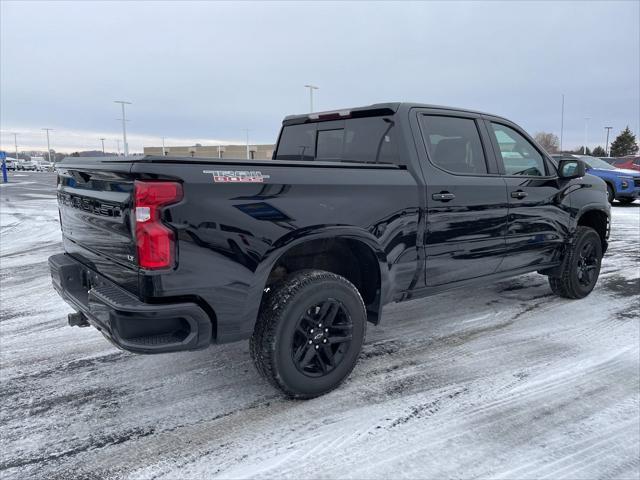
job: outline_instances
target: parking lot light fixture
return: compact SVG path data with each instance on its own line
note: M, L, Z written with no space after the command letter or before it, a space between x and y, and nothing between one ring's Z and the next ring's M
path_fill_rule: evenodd
M583 155L586 155L586 152L588 140L588 122L590 119L590 117L586 117L584 118L585 122L585 137L583 149Z
M18 134L14 132L14 133L11 134L14 136L14 145L15 149L16 161L18 160L18 151L17 140L17 136Z
M114 101L114 103L118 103L121 104L122 112L122 119L121 117L123 132L123 142L124 152L125 158L129 153L127 140L126 133L126 122L125 109L125 105L129 105L133 103L132 102L124 101Z
M306 84L308 85L304 85L304 87L309 89L310 105L310 113L314 111L313 108L313 90L318 90L319 88L320 87L316 86L310 84Z
M613 128L610 126L605 126L604 128L606 131L606 137L605 152L607 157L609 157L609 148L610 150L609 143L609 138L610 130Z
M560 140L560 152L564 151L563 150L563 141L564 121L564 112L565 96L566 95L562 94L561 115L561 119Z
M104 141L106 138L102 137L100 139L102 143L102 150L103 156L106 156L105 150Z
M49 135L49 131L53 131L53 129L49 128L42 128L42 130L46 131L47 143L47 147L49 162L53 163L52 160L51 155L50 140Z

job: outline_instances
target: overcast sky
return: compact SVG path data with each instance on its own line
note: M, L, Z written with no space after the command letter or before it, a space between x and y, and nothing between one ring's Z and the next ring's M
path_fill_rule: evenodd
M1 1L1 65L0 144L13 152L13 137L6 132L18 132L19 148L46 148L46 138L40 127L52 127L52 147L60 151L100 148L99 136L107 137L106 148L115 152L115 138L121 138L119 107L112 100L131 100L127 115L131 151L141 151L143 145L159 145L164 135L168 145L244 141L244 129L250 129L250 143L274 143L283 115L308 111L309 99L304 84L317 84L315 111L390 101L409 101L465 107L506 116L532 133L543 130L560 134L561 95L565 93L565 147L584 143L585 117L589 117L589 145L604 144L604 126L611 125L616 133L628 124L637 134L640 112L640 2L481 2L310 3L116 2L17 2Z

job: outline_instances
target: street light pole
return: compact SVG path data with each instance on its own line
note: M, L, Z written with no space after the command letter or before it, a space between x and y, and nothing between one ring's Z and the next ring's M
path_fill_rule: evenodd
M607 126L603 128L607 131L606 136L606 147L605 145L606 156L609 157L609 134L612 127L608 126Z
M249 129L245 129L246 137L246 159L250 159L249 139Z
M18 133L12 133L12 134L14 137L14 144L15 150L16 160L18 160L18 154L17 137Z
M48 154L49 162L52 163L51 154L50 144L49 131L50 131L54 130L50 128L42 128L42 130L46 131L47 141Z
M116 139L117 145L117 151L119 157L120 155L120 140L118 139Z
M165 150L165 138L167 138L163 136L162 139L162 156L165 156L166 155Z
M126 157L129 153L127 140L126 133L126 126L125 105L127 104L131 105L131 102L125 101L114 101L114 103L118 103L121 104L122 112L122 119L123 137L123 141L124 153Z
M106 156L104 142L105 138L103 137L100 138L100 139L102 143L102 151L104 156Z
M561 122L560 143L560 152L564 151L563 150L563 139L564 119L564 104L565 96L566 95L562 94L562 98L561 117Z
M588 122L590 119L590 117L585 117L585 140L583 148L583 155L586 155L586 152L588 140Z
M310 112L313 112L313 90L318 90L319 88L320 87L308 84L306 85L304 85L304 87L309 89L310 110Z

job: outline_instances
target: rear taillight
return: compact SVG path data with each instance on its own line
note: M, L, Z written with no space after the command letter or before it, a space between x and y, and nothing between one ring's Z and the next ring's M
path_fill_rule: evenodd
M161 207L176 203L182 199L182 187L180 183L171 181L136 181L134 186L135 230L139 266L146 269L158 269L172 267L175 263L175 234L170 228L163 224L160 217Z

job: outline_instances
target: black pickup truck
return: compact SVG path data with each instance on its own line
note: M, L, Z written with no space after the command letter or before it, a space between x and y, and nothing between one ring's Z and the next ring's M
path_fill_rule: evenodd
M78 312L69 315L70 325L93 325L118 347L137 353L161 353L204 348L211 344L249 339L255 366L271 383L293 397L310 398L330 391L348 376L359 357L367 322L379 324L383 305L530 272L547 275L553 292L564 298L584 298L595 286L609 235L610 215L605 182L585 173L585 166L578 158L556 162L518 126L503 118L473 111L409 103L388 103L344 110L285 117L272 161L158 157L85 159L67 158L58 165L57 193L65 252L49 259L54 288Z

